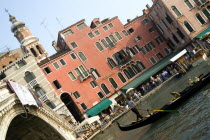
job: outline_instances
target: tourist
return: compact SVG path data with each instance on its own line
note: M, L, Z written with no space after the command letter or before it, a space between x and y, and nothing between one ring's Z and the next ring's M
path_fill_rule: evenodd
M136 109L136 105L132 99L132 97L128 97L128 101L129 99L128 103L128 107L135 113L137 117L137 121L140 119L138 118L143 119L143 118L140 114L137 108Z

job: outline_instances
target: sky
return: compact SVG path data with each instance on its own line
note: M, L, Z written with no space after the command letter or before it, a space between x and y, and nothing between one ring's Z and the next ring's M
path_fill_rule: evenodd
M5 10L6 8L12 16L15 16L18 21L23 21L29 29L33 35L33 36L37 37L42 45L50 56L56 52L52 46L52 41L57 40L58 32L63 29L81 20L81 19L85 19L88 26L90 26L91 21L95 18L100 18L100 20L107 18L112 18L117 16L123 24L126 24L127 19L132 19L138 16L142 15L142 10L146 8L146 4L152 5L152 0L0 0L0 52L4 52L7 48L10 50L15 49L20 47L20 44L11 31L11 27L12 23L9 21L9 17Z

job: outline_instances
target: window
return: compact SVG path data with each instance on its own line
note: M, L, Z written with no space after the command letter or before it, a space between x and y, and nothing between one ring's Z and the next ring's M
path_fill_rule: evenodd
M73 42L69 44L73 47L71 48L75 48L78 47L76 43L77 42Z
M193 0L197 6L201 6L203 4L199 1L201 0Z
M141 48L143 49L141 49L144 54L147 54L150 50L146 45Z
M98 21L96 21L95 24L98 25L101 23Z
M138 61L137 60L136 66L141 70L147 69L146 68L142 62Z
M75 70L77 74L80 78L83 78L88 77L89 74L88 73L82 65L81 65L77 68L75 68Z
M151 57L150 60L152 63L152 64L156 64L157 62L154 57Z
M182 15L178 9L174 6L171 7L171 8L177 17L183 16Z
M170 16L166 13L166 19L170 25L171 23L172 25L173 21Z
M101 33L98 31L99 30L95 31L95 35L99 35Z
M79 52L78 55L83 62L87 60L86 56L81 52Z
M177 44L180 43L179 39L177 38L175 34L172 33L172 37Z
M76 59L76 57L75 53L71 53L70 55L72 59Z
M56 88L56 89L60 89L61 87L60 83L56 80L54 81L53 82L53 83Z
M155 15L158 15L158 12L154 9L153 11Z
M56 61L54 64L53 62L53 66L57 69L61 68L60 67Z
M95 79L96 80L97 79L101 76L100 75L96 69L92 68L90 68L90 72L94 80Z
M129 70L124 69L123 71L127 78L130 79L132 78L129 72L127 71Z
M92 87L93 88L95 88L97 85L96 81L91 81L90 84Z
M121 32L125 35L123 36L128 36L129 35L127 31L125 30L124 30Z
M107 40L103 39L101 41L102 43L106 48L110 46L109 45L106 41Z
M190 10L191 8L192 10L193 6L189 0L184 0L185 3Z
M62 65L66 65L66 62L62 59L60 60L59 60Z
M160 60L164 59L163 58L162 54L160 52L156 54L157 58Z
M144 25L148 24L149 22L149 20L148 19L144 19L141 23Z
M161 21L162 23L167 29L168 27L164 20L162 18Z
M48 106L52 109L56 108L55 107L55 105L50 101L48 100L45 102L47 105Z
M150 14L149 16L152 21L154 19L152 15Z
M111 28L114 27L112 23L110 23L107 25Z
M163 35L164 31L160 26L161 25L157 24L156 25L161 33L162 33Z
M210 15L209 11L205 8L203 9L202 10L203 14L205 15L208 20L210 20Z
M36 50L35 52L34 48L31 48L30 50L35 57L37 57L38 56Z
M198 20L202 25L206 23L202 16L198 13L196 13L196 17Z
M136 52L137 53L138 53L142 50L137 46L139 45L134 45L133 48Z
M95 43L95 44L97 48L99 51L103 51L104 49L100 43L98 42Z
M151 41L151 42L148 43L148 47L152 50L156 48L155 44Z
M104 31L107 31L109 29L107 28L109 27L105 26L103 27Z
M179 38L184 39L185 37L181 30L178 28L177 29L177 34L181 37Z
M116 43L117 42L116 38L112 35L109 35L109 36L113 43Z
M163 41L161 37L159 36L155 38L156 42L159 44L161 44Z
M24 60L23 60L19 61L16 63L20 69L22 67L27 64L26 63Z
M109 89L107 87L103 82L101 85L101 87L106 95L110 93Z
M87 34L89 35L88 36L91 38L95 37L94 36L92 32L91 32Z
M97 93L100 99L103 99L104 97L103 93L101 92L99 92Z
M190 33L193 32L194 32L194 30L190 24L186 21L184 21L184 24L186 28L187 28Z
M87 108L86 104L85 103L81 103L83 104L80 104L83 110L86 110Z
M123 73L121 73L119 71L118 76L122 82L123 83L127 82L126 81L125 77L121 74Z
M64 37L66 37L74 33L70 28L69 30L68 30L63 33Z
M115 46L112 41L109 37L106 37L105 39L108 43L108 44L111 48L115 47Z
M115 34L118 39L118 40L122 40L122 39L121 35L117 32L115 32Z
M75 81L76 79L76 78L72 72L69 72L68 74L72 81Z
M26 71L25 74L24 78L26 81L28 83L35 79L36 78L34 74L33 73L33 72Z
M117 66L113 59L109 58L107 58L108 64L109 64L111 68L115 68Z
M131 77L131 78L135 76L135 73L131 67L128 67L127 69Z
M117 89L118 87L118 86L114 79L113 78L109 78L109 81L113 87L113 88Z
M138 36L133 39L137 42L138 42L138 41L142 39L140 38L142 37Z
M45 67L47 68L44 68L45 73L48 74L52 72L50 68L49 67Z
M170 52L168 48L164 48L164 51L167 55L171 53Z
M41 97L47 93L42 89L43 88L37 87L35 89L35 94L38 98Z
M156 28L152 27L147 30L150 32L152 32L156 30L154 29Z
M84 23L80 23L82 24L78 24L77 27L80 31L82 29L88 26Z
M80 96L80 95L77 91L73 93L74 96L77 100Z
M133 27L132 29L131 27L128 31L129 34L133 33L134 31Z

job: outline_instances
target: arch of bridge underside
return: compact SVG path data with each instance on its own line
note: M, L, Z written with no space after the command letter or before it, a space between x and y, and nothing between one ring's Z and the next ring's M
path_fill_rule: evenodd
M43 136L44 137L53 137L53 135L58 138L63 139L70 140L74 140L75 138L72 133L73 131L73 127L64 119L50 109L44 105L44 107L27 106L24 108L20 102L16 97L17 96L13 95L6 99L2 102L0 102L0 138L7 139L13 138L14 133L12 133L12 131L16 131L23 129L24 129L23 133L20 131L22 136L25 132L30 132L30 134L36 134L38 138L39 137ZM30 123L35 126L29 128L26 126L28 125L23 123L26 123ZM48 134L47 134L51 131L54 135ZM40 133L37 131L41 130L41 132ZM50 131L49 132L46 133L46 131ZM39 126L40 123L40 128L38 128ZM27 110L27 114L26 116L26 112ZM17 123L18 122L20 122L20 124ZM21 124L22 122L23 124L22 126ZM32 138L29 139L33 140Z

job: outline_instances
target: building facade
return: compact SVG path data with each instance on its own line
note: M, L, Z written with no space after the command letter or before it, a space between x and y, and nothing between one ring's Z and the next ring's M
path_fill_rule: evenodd
M114 103L118 102L115 99L121 94L120 89L127 84L160 61L165 57L170 54L171 51L164 40L157 31L150 19L149 19L144 16L140 16L132 20L128 20L127 24L123 25L117 17L100 21L97 17L93 20L90 26L86 25L85 20L82 20L70 26L59 32L57 44L54 42L54 47L57 51L57 56L52 56L38 63L45 73L45 75L67 107L75 117L76 121L80 121L84 118L80 116L85 114L91 116L90 111L92 109L108 99ZM68 107L68 103L72 105Z

